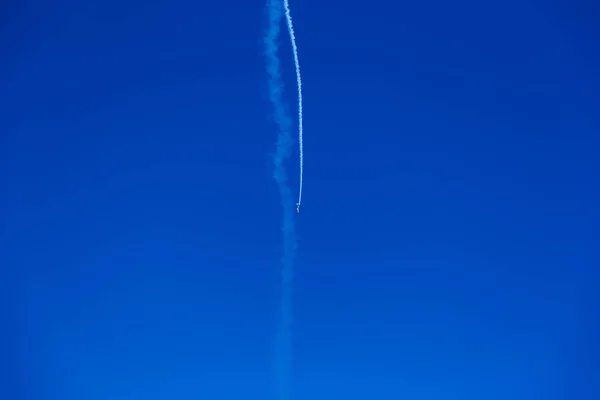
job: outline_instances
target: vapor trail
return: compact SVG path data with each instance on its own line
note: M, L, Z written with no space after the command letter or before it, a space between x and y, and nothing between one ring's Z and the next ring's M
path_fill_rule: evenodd
M276 338L275 349L276 394L276 400L289 400L291 391L290 381L292 358L292 338L291 334L292 312L292 284L293 262L296 244L294 221L294 206L292 194L289 186L284 163L290 156L293 143L291 132L292 122L285 108L283 98L283 84L280 68L280 61L277 55L279 34L283 15L281 0L267 0L268 12L268 24L266 34L264 38L267 69L269 75L268 84L270 98L273 108L277 132L276 150L273 155L274 169L274 178L277 183L280 194L283 211L283 221L282 225L283 239L282 274L280 320Z
M299 134L298 138L299 144L299 157L300 165L299 186L299 190L297 206L298 211L301 204L303 185L303 111L302 88L302 84L298 52L290 9L289 4L289 0L284 0L285 13L287 25L291 41L293 53L297 83L298 99L298 122Z

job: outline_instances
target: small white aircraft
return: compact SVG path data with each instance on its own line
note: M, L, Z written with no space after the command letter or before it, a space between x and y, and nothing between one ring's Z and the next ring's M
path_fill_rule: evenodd
M300 203L296 203L297 209L297 213L299 213Z

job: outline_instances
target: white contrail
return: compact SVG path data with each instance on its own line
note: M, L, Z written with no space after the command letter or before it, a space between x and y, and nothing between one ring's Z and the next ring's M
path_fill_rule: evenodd
M267 0L268 14L268 24L264 40L268 79L269 96L273 107L273 115L276 126L277 138L276 148L273 154L273 174L280 192L283 215L282 231L283 235L283 254L282 258L280 312L275 344L275 368L276 400L290 400L292 396L292 355L293 291L294 287L293 278L296 243L293 195L289 187L285 164L293 150L292 121L286 110L283 94L284 85L281 75L280 60L278 56L278 43L283 15L282 0Z
M300 165L299 188L299 192L297 206L298 211L302 200L303 178L303 116L302 93L302 85L299 60L293 25L289 4L289 0L284 0L285 14L289 33L291 41L295 66L298 91L298 120L299 134L298 138L299 144L299 157Z

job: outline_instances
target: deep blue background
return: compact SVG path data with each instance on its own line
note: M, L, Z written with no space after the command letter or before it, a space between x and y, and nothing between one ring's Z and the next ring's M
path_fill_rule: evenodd
M599 7L592 2L502 1L386 1L292 0L305 94L305 196L297 224L299 242L295 281L295 399L589 399L600 395L598 303L600 223ZM278 296L281 209L268 155L275 148L261 47L265 13L263 1L58 1L8 0L0 5L0 285L1 299L0 398L17 400L246 399L272 399L272 354ZM289 39L284 29L282 56L290 112L295 116L295 83ZM297 154L289 165L293 191L297 190Z

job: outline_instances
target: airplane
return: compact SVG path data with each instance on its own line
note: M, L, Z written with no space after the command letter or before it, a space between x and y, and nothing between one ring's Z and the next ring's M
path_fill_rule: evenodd
M296 203L297 209L297 213L299 213L300 203Z

